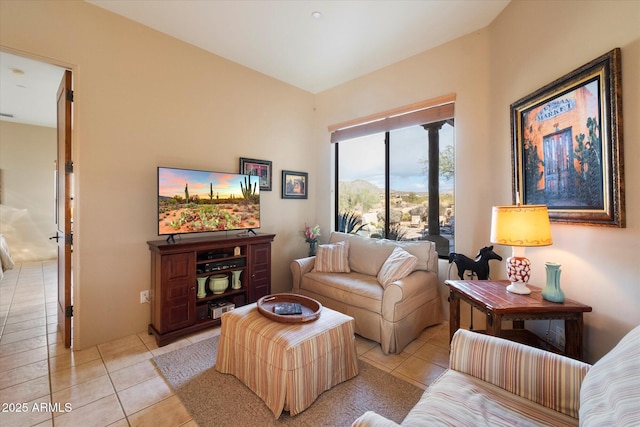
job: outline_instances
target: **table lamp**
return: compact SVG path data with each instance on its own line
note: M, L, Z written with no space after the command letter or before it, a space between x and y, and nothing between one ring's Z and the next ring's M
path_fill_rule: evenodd
M496 244L512 246L512 256L506 259L507 276L511 283L507 288L509 292L526 295L532 292L526 285L530 277L530 262L524 255L526 247L547 246L553 244L547 205L518 205L508 206L496 206L492 208L491 242Z

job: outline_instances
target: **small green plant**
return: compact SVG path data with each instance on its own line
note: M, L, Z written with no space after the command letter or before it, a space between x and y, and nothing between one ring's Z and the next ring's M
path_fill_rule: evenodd
M364 227L366 225L362 223L362 219L360 215L353 211L343 211L338 214L338 229L337 231L346 233L355 234L362 230Z
M398 241L403 240L406 236L408 232L407 228L402 227L400 223L394 223L390 225L388 233L385 232L384 221L381 221L380 232L373 233L369 236L372 238L385 238L389 240L394 240Z
M396 224L392 224L389 228L389 232L386 238L390 240L394 240L399 241L404 239L407 234L408 231L398 223L394 223Z

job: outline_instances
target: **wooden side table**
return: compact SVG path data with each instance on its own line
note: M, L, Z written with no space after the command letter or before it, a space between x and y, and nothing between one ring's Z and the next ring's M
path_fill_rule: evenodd
M501 337L541 348L581 360L583 356L583 313L592 311L592 307L567 299L562 303L555 303L542 299L540 287L527 286L533 291L528 295L513 294L505 290L510 281L474 280L446 280L445 283L450 289L449 301L450 305L450 340L460 326L460 299L486 314L487 334ZM564 351L554 346L524 328L524 320L564 319L565 325L565 346ZM513 330L502 330L502 320L513 320Z

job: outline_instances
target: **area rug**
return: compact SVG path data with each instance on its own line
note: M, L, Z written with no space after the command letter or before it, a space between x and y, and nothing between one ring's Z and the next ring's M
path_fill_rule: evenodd
M354 378L338 385L325 392L305 411L293 417L285 411L277 420L261 399L232 375L219 373L214 369L218 344L218 336L153 358L156 365L190 414L200 427L217 426L350 426L354 420L368 410L372 410L396 422L401 422L409 411L418 401L424 391L364 362L359 361L359 374Z

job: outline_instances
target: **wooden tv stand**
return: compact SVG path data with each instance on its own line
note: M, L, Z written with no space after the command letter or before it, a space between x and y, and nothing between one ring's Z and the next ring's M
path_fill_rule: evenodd
M150 291L151 317L148 332L154 335L159 346L165 345L184 335L220 324L220 319L211 319L209 304L225 300L237 307L255 302L260 298L271 293L271 243L275 237L274 233L252 235L229 232L223 236L187 238L170 243L166 240L151 241L147 242L151 253L151 287ZM212 294L207 281L205 298L197 298L197 277L206 277L223 273L229 277L229 286L225 292L220 294ZM232 271L241 271L240 277L241 285L240 289L232 289Z

